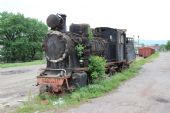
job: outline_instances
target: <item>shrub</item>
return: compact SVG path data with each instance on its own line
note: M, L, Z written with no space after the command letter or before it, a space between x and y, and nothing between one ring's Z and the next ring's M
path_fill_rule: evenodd
M103 78L103 77L105 73L105 69L106 61L103 57L97 56L91 56L89 59L89 63L88 68L91 76L93 80L96 79L98 79Z

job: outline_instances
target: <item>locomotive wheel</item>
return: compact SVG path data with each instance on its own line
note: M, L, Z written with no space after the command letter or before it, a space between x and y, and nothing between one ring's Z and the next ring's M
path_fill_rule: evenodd
M87 85L88 77L86 72L81 72L83 73L73 73L72 76L72 80L71 78L72 84L72 86L77 87L82 87Z
M116 68L113 66L109 68L109 74L108 72L109 76L111 76L116 72Z
M49 85L45 84L41 84L39 87L39 93L42 94L49 92L51 92L51 87Z

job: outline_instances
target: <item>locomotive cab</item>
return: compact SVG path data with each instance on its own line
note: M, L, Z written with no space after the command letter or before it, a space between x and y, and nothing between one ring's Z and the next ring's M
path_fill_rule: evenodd
M95 28L95 31L96 35L106 40L107 40L107 44L106 44L107 46L105 52L105 58L106 58L108 62L121 62L125 61L125 52L124 52L126 34L125 36L125 30L116 29L105 27L97 27L99 28Z

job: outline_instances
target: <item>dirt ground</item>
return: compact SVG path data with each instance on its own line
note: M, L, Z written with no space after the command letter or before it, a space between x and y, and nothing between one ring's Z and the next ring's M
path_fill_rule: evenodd
M16 108L15 107L23 102L27 99L28 99L29 95L33 95L38 94L38 87L34 85L36 85L36 76L42 71L39 69L45 67L45 65L36 65L32 66L20 67L4 68L1 68L0 71L0 113L7 113L12 110Z
M138 76L126 82L119 87L116 91L112 92L105 96L94 99L93 99L89 102L79 106L79 107L71 109L64 113L170 113L170 53L161 53L159 58L158 58L152 62L145 64L141 70Z

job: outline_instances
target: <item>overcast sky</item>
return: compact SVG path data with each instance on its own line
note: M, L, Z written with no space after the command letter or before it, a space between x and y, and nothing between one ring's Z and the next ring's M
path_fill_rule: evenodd
M127 36L135 36L136 39L139 34L140 39L157 40L170 40L170 0L0 0L0 12L5 11L17 13L18 12L23 14L27 17L32 17L42 21L46 23L46 19L49 14L63 13L67 15L67 26L73 23L89 23L93 27L105 26L114 28L127 29Z

